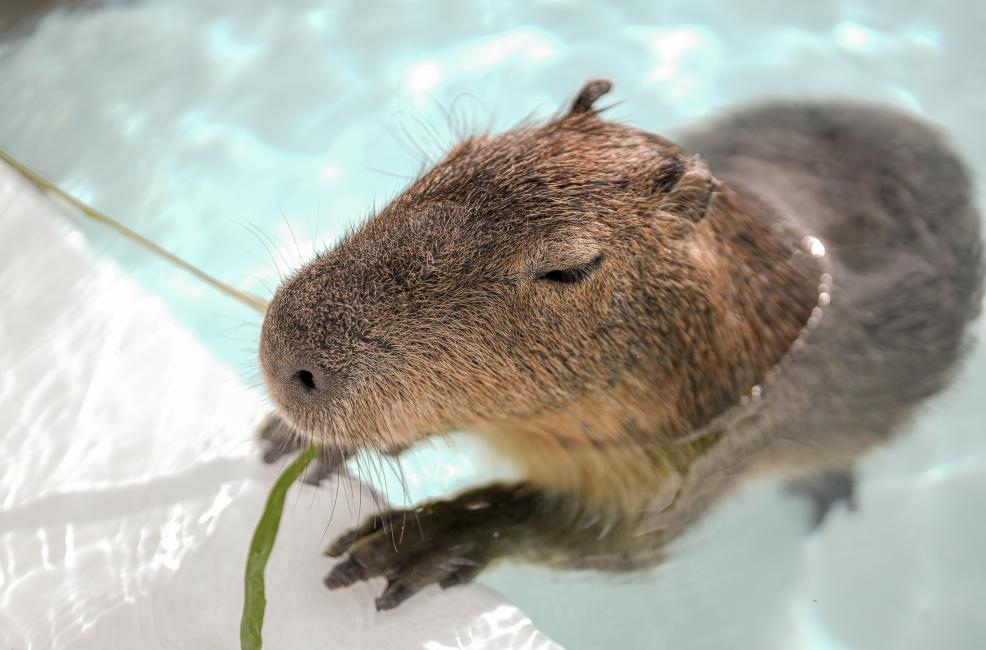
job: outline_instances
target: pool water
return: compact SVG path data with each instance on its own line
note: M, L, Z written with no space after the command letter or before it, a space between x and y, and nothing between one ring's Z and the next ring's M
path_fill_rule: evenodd
M980 179L986 169L986 59L980 55L986 8L982 3L875 2L801 3L760 0L729 9L717 2L342 3L317 0L147 0L92 4L80 11L55 10L0 46L0 146L66 190L239 289L268 297L283 276L390 198L462 133L551 117L592 76L615 81L609 117L664 134L737 104L775 96L841 96L878 101L911 110L942 126ZM251 432L267 410L254 359L260 316L41 197L4 167L0 172L0 537L0 648L235 648L248 537L277 469L260 465ZM467 438L414 450L403 459L406 487L381 463L363 478L377 490L351 480L295 491L269 571L268 646L278 648L468 647L852 649L980 648L986 629L980 597L986 585L986 520L979 515L986 492L986 349L979 346L950 391L929 403L903 437L862 461L857 510L836 509L819 530L810 531L808 505L769 483L748 486L678 542L669 562L649 572L626 576L560 572L512 564L496 567L471 587L423 593L391 614L372 611L377 582L330 594L319 580L331 565L318 551L381 498L397 504L438 496L513 471Z

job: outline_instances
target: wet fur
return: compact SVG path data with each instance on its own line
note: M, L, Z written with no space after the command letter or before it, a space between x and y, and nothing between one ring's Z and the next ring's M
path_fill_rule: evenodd
M332 443L388 449L453 429L473 430L516 461L529 478L518 486L492 486L434 506L432 534L397 563L456 539L455 552L479 567L506 554L571 566L630 568L658 560L665 545L742 477L761 472L824 473L846 465L900 428L918 402L945 387L965 349L965 326L978 312L982 296L982 241L967 172L936 132L915 119L881 108L844 104L776 104L741 111L680 137L681 145L604 119L591 106L610 87L593 81L567 114L546 124L464 141L379 213L283 284L265 318L260 352L265 378L283 414L305 433ZM397 569L377 557L387 550L357 536L350 557L329 578L336 587L370 576L370 563L392 579L384 603L391 606L415 591ZM547 270L591 267L584 281L564 286L543 279ZM300 367L312 369L318 390L305 394L290 378ZM421 568L421 559L409 569L419 582L449 580ZM481 524L466 514L478 500L492 504ZM824 258L805 251L806 234L825 243ZM510 531L511 545L480 542L501 529Z

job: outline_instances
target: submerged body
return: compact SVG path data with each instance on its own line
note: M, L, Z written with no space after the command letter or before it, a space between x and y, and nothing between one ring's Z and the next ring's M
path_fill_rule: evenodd
M333 545L330 555L350 554L326 579L331 588L383 574L389 583L377 606L391 608L430 582L447 586L467 581L498 557L515 556L562 566L625 569L654 563L668 544L736 482L756 473L781 472L809 478L847 469L859 455L897 430L922 400L945 386L964 350L966 325L978 312L983 290L981 228L965 169L933 131L911 118L877 108L832 104L769 105L742 112L683 136L679 144L603 120L591 107L609 83L590 81L567 115L544 126L465 142L335 249L300 271L278 291L265 319L260 351L265 377L285 417L303 433L338 445L389 449L455 428L476 432L516 461L528 478L520 484L491 486L414 510L415 524L398 534L402 512L374 518Z
M774 383L763 390L769 404L758 417L770 436L764 461L791 468L846 464L897 429L921 401L945 387L968 344L964 328L980 311L983 281L981 218L973 204L973 186L962 164L934 130L913 118L877 107L830 104L773 105L740 113L683 139L685 148L700 153L721 178L756 195L797 232L816 237L823 246L832 278L820 321Z

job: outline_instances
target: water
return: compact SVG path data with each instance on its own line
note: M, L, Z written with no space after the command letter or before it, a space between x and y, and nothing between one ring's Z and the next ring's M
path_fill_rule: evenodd
M501 128L554 114L590 76L615 80L613 118L664 134L725 107L764 96L851 96L906 107L943 126L981 179L986 166L986 64L979 55L986 10L975 3L749 3L729 14L713 2L599 4L564 2L406 4L151 0L50 15L0 50L0 145L76 195L239 288L267 296L283 274L394 194L464 128ZM0 644L15 648L235 647L246 543L273 473L257 463L249 432L265 410L254 359L258 317L98 229L65 220L6 172L0 175L0 305L0 425ZM366 490L345 484L327 530L335 489L299 490L270 567L269 647L514 647L553 640L569 648L975 648L986 633L978 597L986 583L986 526L977 515L986 492L986 443L981 436L986 355L980 348L970 359L954 389L929 405L904 439L864 460L857 513L838 509L819 532L808 533L806 506L770 485L753 486L722 506L682 541L671 562L645 575L614 578L507 565L485 575L482 586L423 594L390 615L371 611L376 583L329 594L318 580L330 565L317 551L371 503ZM428 449L407 460L413 499L445 493L480 477L508 471L465 442L452 449ZM391 479L387 495L402 500Z

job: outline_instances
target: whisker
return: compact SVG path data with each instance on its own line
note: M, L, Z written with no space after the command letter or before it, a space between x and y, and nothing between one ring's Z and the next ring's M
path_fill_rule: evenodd
M245 222L239 222L237 223L253 236L265 249L281 282L284 282L284 275L271 248L264 240L261 236L261 233L254 229L257 227L251 223Z
M279 205L279 210L293 242L295 246L299 261L299 264L303 265L305 261L304 256L303 256L299 245L292 228L284 212L283 207Z

